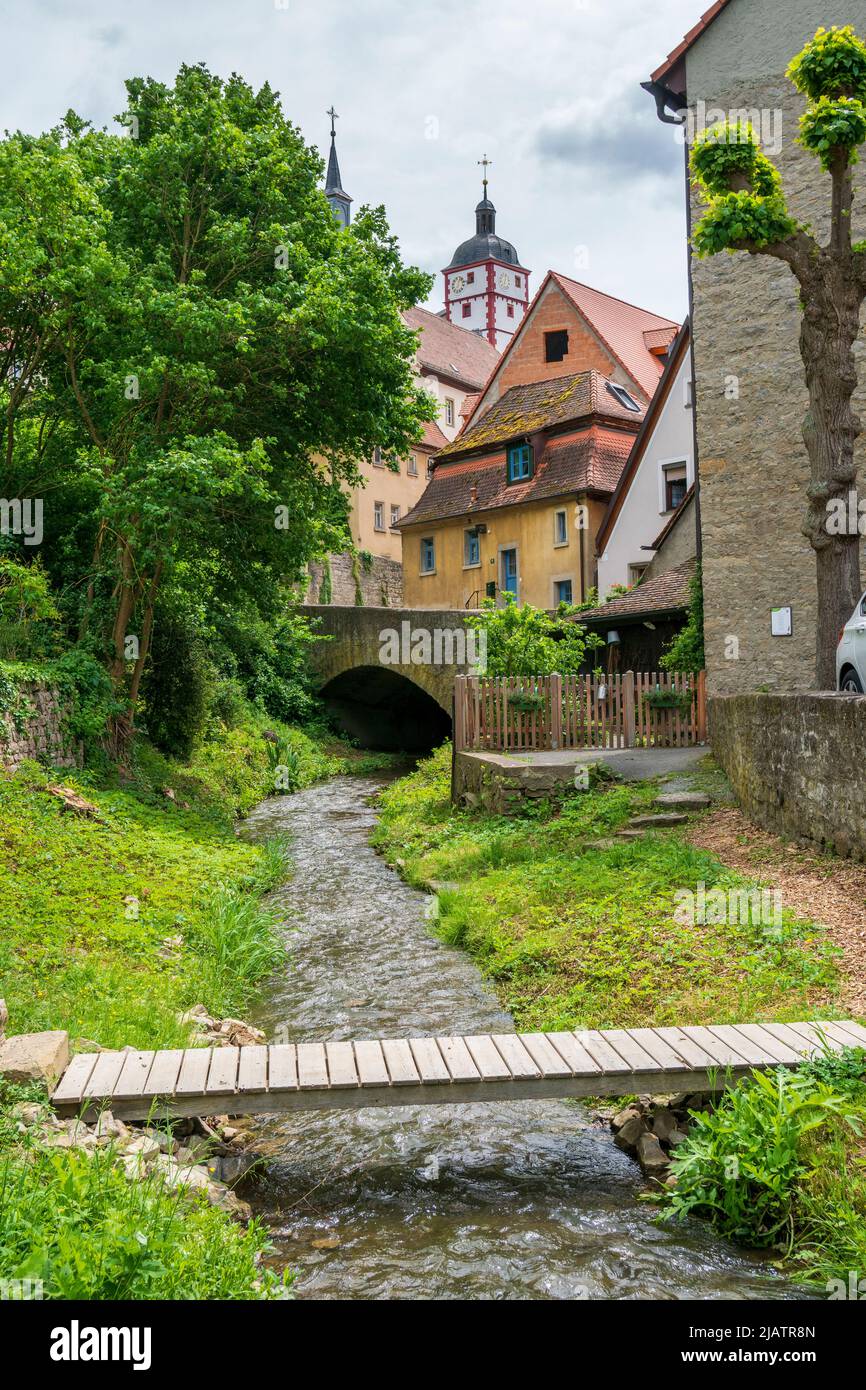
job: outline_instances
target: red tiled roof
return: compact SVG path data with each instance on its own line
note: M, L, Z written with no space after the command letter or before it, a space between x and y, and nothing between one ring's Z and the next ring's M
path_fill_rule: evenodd
M422 331L416 356L419 367L466 384L468 390L478 390L486 381L501 355L486 339L425 309L416 307L403 311L403 319L410 328Z
M474 423L470 422L441 455L446 458L509 441L533 432L594 414L628 422L637 430L644 414L644 406L637 400L638 410L627 410L608 389L608 378L593 370L567 376L512 386Z
M633 437L631 433L599 424L591 424L550 442L544 450L531 478L521 483L507 483L504 449L494 457L438 462L426 490L413 509L398 523L400 527L550 498L562 497L589 491L611 492L628 456Z
M703 14L697 23L685 36L681 43L669 54L667 58L651 75L651 81L665 84L672 71L701 34L710 26L718 15L728 4L730 0L718 0Z
M443 449L448 446L449 441L435 421L425 422L423 438L421 442L423 446L430 448L433 452L438 453Z
M670 327L647 330L643 333L644 342L648 351L656 353L661 349L667 349L676 337L676 330Z
M681 327L678 323L628 303L555 272L551 272L553 278L592 326L612 354L644 391L648 398L652 397L663 369L663 364L649 350L644 336L647 331L668 330L673 338Z
M653 578L642 582L625 594L595 608L581 613L579 622L599 623L615 619L637 619L663 613L686 610L689 603L689 583L695 570L696 560L692 557L673 569Z

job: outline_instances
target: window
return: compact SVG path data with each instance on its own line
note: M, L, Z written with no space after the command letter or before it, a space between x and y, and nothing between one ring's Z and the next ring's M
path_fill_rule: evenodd
M465 300L462 304L462 314L463 318L471 317L471 311L472 309L471 302Z
M507 477L509 483L525 480L531 477L532 471L532 453L531 446L527 444L510 446L507 453Z
M559 546L568 544L567 519L567 514L566 509L560 509L555 512L555 545Z
M474 284L475 278L475 271L469 271L466 276L466 280L467 284Z
M613 383L607 382L607 390L621 406L628 410L639 413L641 408L625 388Z
M510 319L514 317L514 306L510 302L507 306L507 315Z
M647 563L637 563L628 565L628 581L629 585L635 585L639 583L648 567Z
M521 276L515 274L515 287L520 288L522 284Z
M417 455L411 454L407 462L407 474L410 476L418 476L418 470Z
M377 446L374 450L373 455L373 464L378 467L385 467L381 448Z
M374 530L381 532L385 530L384 519L384 503L377 500L374 504Z
M693 388L694 382L690 379L686 379L684 383L684 407L687 409L692 409L694 397Z
M392 504L390 508L390 524L392 528L396 526L400 518L400 506L398 505Z
M669 512L678 508L684 499L687 488L687 473L686 464L682 462L663 465L663 473L664 489L663 496L664 510Z
M545 346L545 361L550 362L562 361L568 353L568 330L557 330L556 331L546 332L544 336Z
M428 457L426 465L426 476L428 480L433 476L435 466L432 458Z
M455 401L451 398L446 398L444 403L445 407L445 422L447 426L453 426L455 422Z
M556 606L563 602L570 604L573 602L573 583L571 579L554 581L554 601Z
M420 570L421 574L431 574L435 572L435 544L433 538L423 538L420 543Z
M480 565L480 545L479 536L477 530L473 528L464 531L464 567L475 567Z

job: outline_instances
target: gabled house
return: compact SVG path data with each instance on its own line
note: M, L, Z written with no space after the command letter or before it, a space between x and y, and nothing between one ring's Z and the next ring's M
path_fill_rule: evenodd
M648 572L659 544L659 533L667 533L667 523L677 516L677 538L688 547L687 559L697 554L697 540L694 528L695 507L690 502L691 536L679 513L685 497L692 497L695 482L693 400L689 326L687 320L668 349L663 372L597 535L599 598L606 599L613 587L632 587Z
M399 524L403 545L404 601L409 608L459 608L476 606L486 597L502 598L504 594L546 609L563 602L581 602L595 581L595 537L646 412L644 402L623 383L593 369L508 387L481 413L477 408L461 435L438 454L430 483L417 504Z

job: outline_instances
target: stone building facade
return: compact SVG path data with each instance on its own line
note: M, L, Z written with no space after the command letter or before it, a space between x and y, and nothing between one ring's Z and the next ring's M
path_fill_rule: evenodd
M801 431L808 400L799 348L800 314L797 283L785 264L766 257L724 254L691 261L707 671L710 693L771 689L805 689L815 684L816 564L810 544L801 533L809 466ZM815 158L795 142L804 101L784 75L789 62L820 26L851 24L866 37L866 0L725 0L713 6L687 40L652 76L656 88L687 101L694 130L714 121L711 110L758 112L765 151L781 171L789 209L825 242L829 231L830 181ZM866 184L866 163L855 168L855 240L866 236L863 194ZM791 607L792 635L772 636L771 610ZM859 413L866 419L866 373L860 370ZM698 196L692 193L692 224L702 214ZM862 468L866 439L860 438L858 452ZM861 366L866 346L858 343Z

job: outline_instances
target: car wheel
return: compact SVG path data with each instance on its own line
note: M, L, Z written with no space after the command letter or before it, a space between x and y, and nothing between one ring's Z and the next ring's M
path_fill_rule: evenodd
M844 693L863 693L863 685L856 671L851 668L847 668L842 675L840 682L840 690Z

